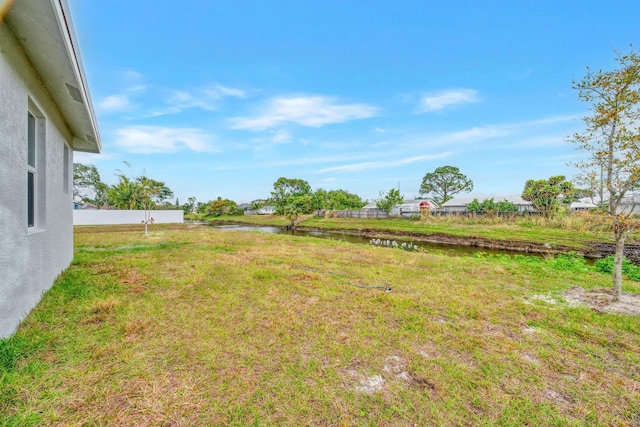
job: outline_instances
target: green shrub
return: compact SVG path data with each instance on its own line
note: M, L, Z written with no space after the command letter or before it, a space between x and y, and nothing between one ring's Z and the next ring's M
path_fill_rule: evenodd
M640 281L640 266L633 265L625 256L622 263L622 269L623 275L635 281ZM614 255L598 260L595 264L596 270L600 272L612 274L614 267Z
M585 272L592 270L592 269L588 264L587 266L586 260L575 252L571 252L567 254L560 254L556 256L556 257L549 261L553 268L566 271Z

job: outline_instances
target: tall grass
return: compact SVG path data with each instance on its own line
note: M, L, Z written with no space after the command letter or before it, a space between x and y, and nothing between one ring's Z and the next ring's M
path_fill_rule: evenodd
M511 214L499 215L479 214L475 215L471 214L465 215L428 215L415 218L425 223L444 224L478 224L499 226L500 225L515 225L528 228L545 228L571 230L580 231L589 230L599 232L608 232L611 228L610 221L601 215L583 212L575 212L551 218L545 217L541 215L527 214Z

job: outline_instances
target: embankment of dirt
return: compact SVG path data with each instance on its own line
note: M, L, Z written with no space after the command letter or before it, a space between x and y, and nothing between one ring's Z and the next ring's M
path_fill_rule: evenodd
M388 230L383 231L371 229L348 230L307 227L297 227L300 229L330 231L354 234L369 238L376 238L409 237L416 240L430 243L445 244L512 251L523 253L529 253L553 255L575 252L579 255L588 258L597 259L606 257L615 253L615 247L614 243L592 242L587 249L579 250L570 247L554 246L541 243L518 241L494 240L471 236L457 236L440 233L436 233L428 235L408 232L400 232ZM640 245L625 245L625 255L633 264L640 264Z

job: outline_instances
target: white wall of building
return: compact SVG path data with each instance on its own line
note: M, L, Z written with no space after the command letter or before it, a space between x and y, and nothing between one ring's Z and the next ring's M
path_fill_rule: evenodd
M73 225L104 225L127 224L142 224L144 220L144 210L98 210L81 209L73 211ZM154 224L169 223L184 223L184 212L181 210L152 210L151 215Z
M51 99L40 78L24 54L12 32L4 25L0 25L0 338L9 336L16 330L20 322L39 301L43 293L51 287L55 279L71 262L73 255L72 191L69 185L69 173L64 172L65 144L72 145L72 136L56 105ZM44 151L40 164L39 177L43 178L36 188L40 197L36 207L37 222L35 227L27 227L27 118L30 100L43 115ZM72 166L72 151L67 149L67 166Z

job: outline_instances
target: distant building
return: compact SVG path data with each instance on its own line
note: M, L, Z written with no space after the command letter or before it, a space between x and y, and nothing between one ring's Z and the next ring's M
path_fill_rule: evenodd
M631 194L622 199L619 209L619 213L621 212L629 215L633 214L640 215L640 194Z
M480 203L484 200L493 198L494 201L497 202L506 200L514 204L518 207L518 212L534 212L535 210L531 202L525 200L518 196L502 196L480 197L460 197L450 200L442 205L437 211L442 212L467 212L467 205L477 198Z
M275 206L263 206L262 208L258 209L258 214L261 215L271 215L275 214L276 209Z
M88 202L74 202L73 205L74 210L95 210L99 209L98 206L92 203Z
M570 204L569 209L571 211L589 211L598 207L598 206L591 197L585 197L587 198L582 198Z
M18 0L11 2L4 19L0 16L0 195L0 334L0 338L12 335L22 320L39 301L43 293L51 287L55 279L70 263L73 257L73 151L101 152L100 139L70 14L66 0Z
M631 193L624 197L621 201L619 206L618 213L623 213L627 215L640 215L640 193ZM595 196L593 197L588 197L582 198L570 204L570 211L590 211L598 208L600 201L600 196ZM605 197L604 206L608 205L608 199ZM604 195L608 198L608 192Z
M403 201L404 203L393 208L390 212L390 216L400 216L407 217L420 214L422 210L429 210L437 208L437 204L433 200L429 199L411 199Z

